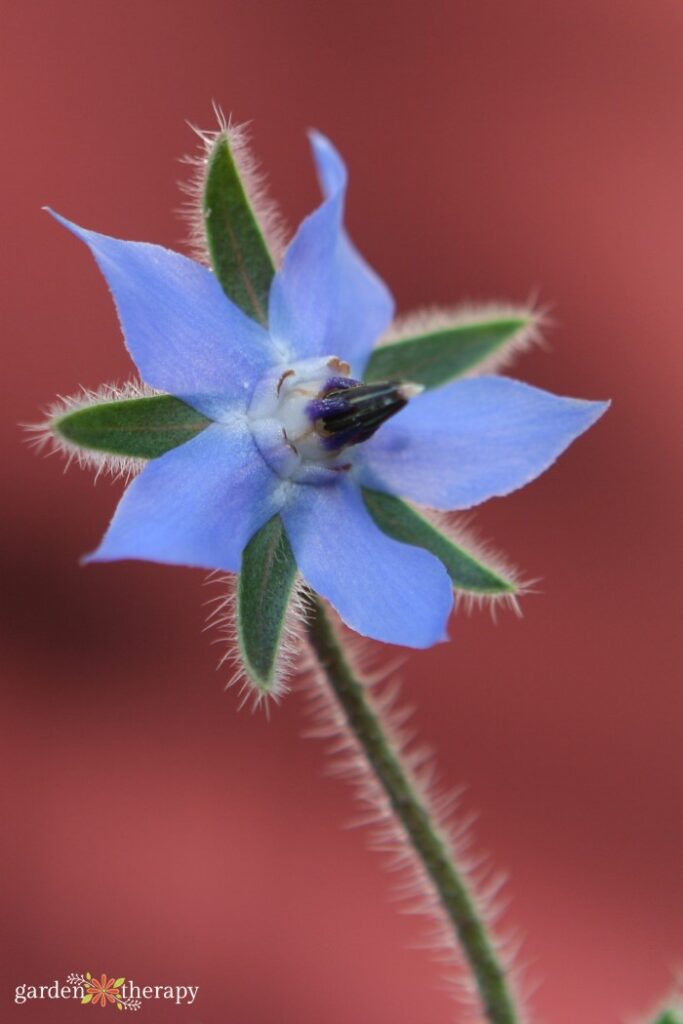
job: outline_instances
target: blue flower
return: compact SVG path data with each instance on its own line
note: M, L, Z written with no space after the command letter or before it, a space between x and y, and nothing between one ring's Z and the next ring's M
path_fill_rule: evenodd
M238 573L245 544L269 519L279 512L301 573L309 585L332 603L345 623L358 632L381 641L421 648L444 639L453 599L451 580L439 559L424 549L394 540L377 527L361 496L363 486L437 509L466 509L525 485L549 467L559 454L603 413L607 404L559 397L502 376L467 377L426 392L405 382L360 383L372 349L393 319L394 305L390 292L355 249L343 227L346 169L330 141L313 133L312 146L324 198L320 206L301 223L272 282L265 327L229 300L212 272L199 263L155 245L117 240L59 219L89 246L113 294L128 349L147 385L181 399L213 422L189 441L148 462L126 490L103 541L88 560L144 559Z

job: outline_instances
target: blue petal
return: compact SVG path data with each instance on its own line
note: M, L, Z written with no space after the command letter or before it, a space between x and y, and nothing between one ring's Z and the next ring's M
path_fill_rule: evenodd
M331 143L318 133L311 133L311 143L325 200L317 210L303 221L285 256L282 267L275 277L271 290L269 315L272 336L287 349L290 355L302 358L320 355L336 355L350 363L355 376L361 376L373 345L392 320L394 308L393 300L385 285L358 253L348 238L342 224L347 177L343 162Z
M326 339L326 350L347 360L351 365L355 376L361 377L373 346L390 324L394 315L394 299L385 284L358 252L344 230L341 235L337 256L339 281L335 312L331 319ZM322 191L326 199L346 187L346 169L340 155L328 139L316 132L310 132L310 139Z
M246 426L213 424L193 439L149 462L126 490L101 545L86 561L104 561L124 559L139 559L235 572L239 570L242 550L251 537L277 510L277 490L279 482L261 457Z
M496 496L502 496L528 483L547 469L572 441L592 425L610 404L563 398L510 379L492 376L459 380L443 388L421 394L363 445L357 460L357 475L364 484L439 509L464 509Z
M446 625L453 601L452 589L447 573L438 559L421 549L392 540L378 528L370 516L355 485L347 478L326 486L300 485L281 513L299 568L310 586L332 603L345 623L357 632L383 642L419 648L427 647L447 638Z
M221 419L227 412L245 408L256 380L277 360L268 334L228 299L213 274L203 266L179 254L151 244L123 241L80 228L56 214L52 215L89 246L109 286L116 304L127 347L145 381L152 386L183 399L210 418Z

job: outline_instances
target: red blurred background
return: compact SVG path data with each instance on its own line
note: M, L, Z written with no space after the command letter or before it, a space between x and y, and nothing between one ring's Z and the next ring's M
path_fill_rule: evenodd
M4 934L2 1020L68 1021L78 1013L72 1003L12 1004L13 988L88 969L154 983L201 985L192 1008L145 1004L144 1021L421 1024L461 1019L430 956L412 949L424 932L418 919L397 916L387 875L361 833L343 828L355 809L345 786L325 777L322 745L303 739L306 701L295 692L267 718L241 711L202 629L203 573L132 563L81 569L76 560L100 538L121 487L33 455L16 424L33 420L54 395L127 377L130 371L108 294L86 253L39 210L45 202L81 223L119 236L182 246L176 158L195 146L184 119L212 127L211 100L254 124L254 142L291 226L318 200L303 131L313 124L335 139L352 169L349 220L354 238L392 287L403 311L430 303L537 295L555 315L548 349L534 351L514 372L553 391L615 401L607 417L532 488L481 509L476 521L542 588L524 602L525 616L461 615L452 623L452 644L406 658L404 691L422 738L435 747L444 784L468 784L464 810L478 810L477 842L511 878L506 924L526 936L522 954L537 1019L562 1024L632 1020L668 990L683 960L683 806L680 594L680 308L683 8L678 0L536 0L309 2L11 2L3 4L3 219L5 483L1 543L5 612Z

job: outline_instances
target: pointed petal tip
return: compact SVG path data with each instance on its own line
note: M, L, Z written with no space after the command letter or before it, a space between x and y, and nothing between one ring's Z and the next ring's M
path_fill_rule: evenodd
M448 627L450 616L454 606L454 598L445 616L445 620L439 623L435 629L432 638L424 640L424 642L409 646L414 646L415 648L424 650L436 646L450 642L449 628Z
M348 175L346 165L339 152L329 138L315 129L309 129L307 133L322 190L326 198L330 198L335 194L344 190L348 182Z
M313 149L327 150L339 157L338 153L330 139L316 128L310 127L307 130L307 136L310 144Z
M48 205L43 205L41 208L42 211L46 212L55 219L61 223L66 224L71 224L65 217Z
M105 534L97 547L82 555L78 560L79 567L87 567L102 563L125 560L140 560L134 555L108 553L106 549L107 534Z
M49 206L44 204L41 208L41 211L46 212L54 219L60 223L65 226L70 226L70 222L59 213Z
M68 230L82 240L88 242L88 238L96 234L78 225L48 206L43 206L42 210L48 213L51 217Z
M434 636L430 643L425 643L421 649L427 649L433 646L437 646L450 642L449 625L451 614L455 606L455 595L453 594L453 599L451 604L446 613L445 618L434 631Z
M596 423L607 411L610 407L612 403L611 399L605 400L585 400L584 404L586 415L586 424L584 429L587 429Z

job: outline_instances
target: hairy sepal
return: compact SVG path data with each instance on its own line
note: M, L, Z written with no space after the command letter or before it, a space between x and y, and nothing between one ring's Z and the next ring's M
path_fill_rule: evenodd
M191 249L194 257L212 268L229 298L254 319L265 324L270 284L284 250L286 234L279 211L267 194L264 177L250 148L246 126L229 123L218 107L214 108L219 127L214 132L194 129L201 142L201 153L184 159L194 170L191 181L180 186L189 197L181 212L189 224Z
M209 423L204 416L170 396L161 395L138 381L132 381L122 385L105 385L94 391L84 389L76 395L60 399L49 408L44 421L27 427L37 448L64 455L68 464L75 460L81 467L94 468L98 476L105 471L116 477L127 478L140 471L148 460L188 440Z
M527 348L539 338L542 316L531 309L520 307L487 306L450 311L433 310L415 314L398 321L372 354L365 373L365 381L396 379L413 382L428 389L441 386L456 378L467 374L495 372L509 365L514 356Z
M495 560L496 564L487 564L486 555L478 550L479 545L467 539L453 539L441 528L401 499L378 491L363 489L363 499L377 525L392 538L401 542L424 548L440 559L447 571L457 593L473 600L492 598L503 598L516 607L516 599L521 589L514 573Z
M230 144L230 136L227 131L219 133L208 156L206 176L203 198L203 212L208 247L213 268L226 293L247 315L265 324L269 289L275 269L256 217L247 197Z
M268 297L280 246L279 230L272 230L277 223L270 206L262 204L263 188L247 149L244 129L232 127L218 112L220 130L209 135L199 133L206 148L202 165L200 201L205 242L211 265L227 296L249 316L267 326ZM295 611L294 595L297 567L280 518L276 516L256 533L243 553L234 606L237 645L244 681L257 697L277 696L282 687L282 672L288 616Z
M294 592L297 567L281 518L277 514L258 531L244 550L237 588L236 615L238 644L246 680L263 696L276 695L281 686L280 662L286 646L286 625L289 605Z
M134 460L149 460L159 456L191 439L208 426L211 421L179 399L169 395L155 395L92 403L54 417L51 422L52 430L69 446Z

